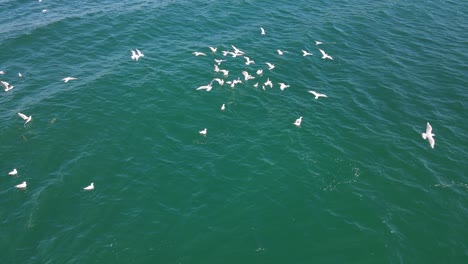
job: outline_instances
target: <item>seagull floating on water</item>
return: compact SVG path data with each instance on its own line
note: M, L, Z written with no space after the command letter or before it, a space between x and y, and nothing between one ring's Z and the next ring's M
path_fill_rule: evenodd
M14 176L18 174L18 172L16 168L14 169L8 173L9 175Z
M333 59L330 55L326 54L323 50L319 49L319 51L320 51L322 55L322 59L328 59L333 60Z
M265 63L267 64L269 68L267 69L271 70L276 67L275 66L275 65L271 63L267 62Z
M301 126L300 125L302 121L302 116L301 116L297 119L296 120L293 124L297 126Z
M303 54L303 56L312 56L313 54L305 50L302 50Z
M280 89L283 90L290 87L290 85L286 85L285 83L279 83L280 85Z
M25 120L24 126L25 125L29 122L31 121L32 117L33 116L28 116L22 113L18 112L18 115L24 120Z
M207 132L207 128L204 129L198 132L201 133L199 134L206 136Z
M64 81L66 83L72 80L76 80L78 78L72 77L66 77L61 80Z
M421 134L423 139L427 139L432 149L435 145L435 141L433 137L436 135L434 134L432 134L432 128L428 121L426 127L426 132Z
M316 100L317 99L320 97L328 97L324 94L321 94L314 91L307 91L310 93L314 95Z
M22 183L15 186L16 188L21 189L26 189L27 185L26 181L23 181Z
M92 182L89 186L82 188L85 190L89 191L90 190L94 190L94 183Z
M263 27L260 27L261 33L261 35L265 35L266 33Z
M206 56L206 54L202 52L194 52L192 53L196 56Z
M4 89L6 92L14 88L14 86L11 86L8 82L2 81L1 82L4 87Z

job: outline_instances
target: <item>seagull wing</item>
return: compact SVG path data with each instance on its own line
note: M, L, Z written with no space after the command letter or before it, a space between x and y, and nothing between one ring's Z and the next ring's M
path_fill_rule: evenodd
M22 113L18 112L18 114L23 120L27 120L29 117Z
M432 135L432 128L429 122L427 122L426 130L426 134L427 136Z
M318 50L321 52L321 53L323 57L326 57L328 55L321 49Z

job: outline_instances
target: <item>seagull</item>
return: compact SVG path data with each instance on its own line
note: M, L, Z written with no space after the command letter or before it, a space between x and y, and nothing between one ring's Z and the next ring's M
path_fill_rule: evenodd
M264 86L270 86L271 89L273 87L273 85L269 78L268 78L266 82L265 81Z
M251 75L246 71L242 71L242 73L244 76L245 81L247 81L251 79L255 79L256 78Z
M8 82L2 81L1 82L4 87L4 89L6 92L14 88L14 86L11 86Z
M315 44L318 45L324 44L322 42L315 40Z
M89 191L90 190L94 190L94 183L93 182L88 186L83 188L83 190L85 190Z
M214 53L218 50L217 49L216 47L210 47L212 46L209 47L212 52Z
M47 9L43 9L42 12L43 13L47 12L48 10Z
M303 55L304 56L310 56L314 54L307 52L309 51L303 50L302 49Z
M240 78L237 79L232 81L230 87L233 88L234 88L235 85L243 82L240 80Z
M8 173L9 175L14 176L18 174L16 167L15 169L14 169Z
M206 56L206 54L202 52L194 52L192 53L196 56Z
M280 89L283 90L291 86L289 85L284 84L286 83L279 83L280 85Z
M261 33L261 35L265 35L266 33L263 27L260 27Z
M234 49L234 53L239 54L237 55L242 55L245 53L233 45L230 46Z
M316 100L317 99L320 97L328 97L324 94L321 94L314 91L307 91L310 93L314 95Z
M216 64L214 64L214 70L215 72L219 72L219 70L220 70L218 65Z
M223 62L227 60L218 59L214 59L214 60L217 64L218 65L219 65Z
M20 73L18 73L19 78L22 78L24 76Z
M422 133L422 138L428 140L431 147L432 148L434 148L435 144L435 141L433 137L436 134L432 134L432 128L428 121L427 123L426 130L426 132L424 133Z
M25 114L18 112L18 115L24 120L25 120L24 126L25 125L29 122L31 121L32 117L33 116L26 116Z
M62 79L65 83L66 83L72 80L76 80L78 78L72 77L66 77Z
M258 82L253 85L256 89L258 87Z
M323 50L319 49L319 51L320 51L322 55L322 59L328 59L333 60L333 59L330 55L326 54Z
M224 76L228 76L229 72L230 71L223 69L218 70L223 73Z
M0 75L4 75L6 73L4 71L0 71Z
M266 63L268 66L270 71L271 70L276 67L275 66L275 65L271 63L267 62Z
M287 53L287 51L282 51L279 49L277 49L277 53L282 56L284 53Z
M262 75L263 71L262 69L258 69L256 72L257 75Z
M212 89L211 82L210 84L203 86L198 87L196 90L203 90L210 91Z
M253 64L256 62L252 60L251 61L249 57L244 56L245 60L246 58L246 63L244 64L248 65Z
M225 104L222 104L221 109L221 111L224 111L225 109Z
M137 58L144 57L144 54L138 49L136 49L136 51L138 56L139 57Z
M301 116L297 119L296 120L293 124L299 127L302 121L302 116Z
M210 84L210 86L213 81L219 82L218 83L221 87L224 83L224 80L219 78L214 78Z
M206 136L207 132L207 128L204 129L198 132L201 133L199 134Z
M130 50L132 54L131 57L132 60L134 60L138 61L139 57L135 51L134 50Z
M15 187L19 189L26 189L27 185L26 181L22 181L24 182L15 186Z

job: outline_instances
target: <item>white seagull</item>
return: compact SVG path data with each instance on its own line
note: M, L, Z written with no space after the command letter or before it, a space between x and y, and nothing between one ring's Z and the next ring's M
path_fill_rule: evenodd
M263 71L262 69L258 69L256 72L257 75L262 75Z
M255 79L255 77L251 75L246 71L242 71L242 73L244 77L245 81L247 81L251 79Z
M26 181L22 181L24 182L15 186L15 187L19 189L26 189L27 185Z
M311 90L312 91L307 91L310 93L314 95L316 100L317 99L320 97L328 97L324 94L321 94Z
M18 73L18 77L21 78L24 76L20 73Z
M433 137L436 135L434 134L432 134L432 128L428 121L426 127L426 132L421 134L423 139L427 139L432 149L435 145L435 141Z
M230 71L223 69L218 70L223 73L224 76L228 76L229 72Z
M134 50L130 50L132 54L131 57L132 60L134 60L138 61L139 57L135 51Z
M212 82L217 81L215 82L219 82L218 83L221 87L224 83L224 80L219 78L214 78L210 84L211 86Z
M322 42L315 40L315 44L318 45L324 44Z
M267 78L267 80L264 84L264 86L270 86L271 89L273 87L273 85L269 78Z
M303 56L309 56L313 55L313 54L305 50L302 50L303 54Z
M221 109L221 111L224 111L225 109L225 104L222 104Z
M267 34L266 33L263 27L260 27L261 33L263 35Z
M85 190L89 191L90 190L94 190L94 183L93 182L88 186L83 188L83 190Z
M18 112L18 115L24 120L25 120L24 126L25 125L29 122L31 121L32 117L33 116L28 116L22 113Z
M302 121L302 116L301 116L297 119L296 120L293 124L297 126L301 126L300 125Z
M210 91L212 88L211 82L210 84L198 87L196 90L203 90Z
M138 49L136 49L137 54L138 58L143 57L144 57L144 54Z
M282 51L279 49L277 49L277 53L282 56L284 53L287 53L287 51Z
M209 47L212 52L214 53L218 50L217 49L216 47L210 47L212 46Z
M218 59L214 59L214 60L217 64L218 65L219 65L223 62L227 60Z
M14 169L8 173L9 175L14 176L18 174L18 172L16 168Z
M1 82L4 87L4 90L7 91L8 91L14 88L14 86L11 86L8 82L2 81Z
M64 81L66 83L72 80L76 80L78 78L72 77L66 77L61 80Z
M276 67L275 66L275 65L271 63L267 62L265 63L267 64L269 68L267 69L271 70Z
M280 85L280 89L283 90L290 87L290 85L286 85L285 83L279 83Z
M6 73L4 71L0 71L0 75L4 75Z
M258 87L258 82L253 85L256 89Z
M202 52L194 52L192 53L196 56L206 56L206 54Z
M253 64L256 62L252 60L248 57L244 56L245 60L246 58L246 63L244 64L248 65Z
M214 70L215 72L219 72L219 70L220 70L218 65L216 64L214 64Z
M319 51L320 51L322 55L322 59L328 59L333 60L333 59L330 55L326 54L323 50L319 49Z
M198 132L201 133L199 134L206 136L207 132L207 128L204 129Z

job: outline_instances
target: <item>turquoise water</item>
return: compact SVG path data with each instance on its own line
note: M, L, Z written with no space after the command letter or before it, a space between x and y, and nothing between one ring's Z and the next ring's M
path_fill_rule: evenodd
M15 89L0 92L0 169L0 233L1 263L466 263L468 259L468 227L467 132L468 5L462 1L393 1L373 2L358 0L320 1L183 1L5 1L0 1L0 60L1 80L9 82ZM213 84L211 92L195 90L218 76L226 81L237 79L245 69L257 78L234 86ZM233 44L257 63L247 66L243 57L222 56L222 50L231 50ZM430 121L436 141L434 150L420 135ZM219 67L230 71L228 78L213 71L214 58L227 60ZM135 62L130 58L130 49L139 48L146 56ZM34 116L25 127L17 112ZM315 100L308 90L314 90L329 96ZM319 47L332 56L334 60L321 60ZM26 191L13 188L24 180L28 183ZM82 191L91 181L95 184L95 191ZM300 128L291 124L300 116L304 116ZM269 77L274 88L260 88ZM65 83L60 80L69 75L78 79ZM7 174L15 167L19 173L15 178ZM274 63L276 67L270 72L264 62ZM302 57L302 49L312 52L313 56ZM194 57L193 51L205 52L207 56ZM281 92L278 82L291 85ZM277 49L289 51L281 57L276 53ZM197 132L207 127L206 138ZM264 71L261 77L254 72L261 67ZM219 47L216 53L209 51L209 46ZM266 29L266 35L260 35L260 26ZM316 47L315 39L324 43Z

